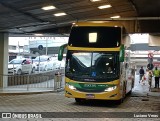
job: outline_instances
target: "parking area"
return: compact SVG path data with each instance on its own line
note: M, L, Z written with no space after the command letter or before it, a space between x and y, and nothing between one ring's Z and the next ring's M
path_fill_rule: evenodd
M137 121L137 120L142 121L140 120L151 121L159 121L159 117L157 118L142 118L134 117L134 113L142 113L146 112L151 113L155 112L160 116L158 112L160 112L160 93L158 92L149 92L148 89L148 85L142 85L136 82L136 84L132 94L127 96L125 100L121 105L117 105L113 103L111 102L113 101L85 101L87 102L81 104L77 104L74 100L74 99L69 98L65 98L64 93L64 91L55 93L44 93L40 94L24 95L6 95L0 96L0 111L3 112L16 112L23 113L28 112L33 113L31 112L45 113L45 115L42 115L42 119L22 119L18 118L14 119L0 119L2 121L10 121L14 120L23 121L54 121L52 120L68 121L72 120L83 121L87 120L88 121L92 120L101 121L128 121L132 120ZM86 118L81 118L81 116L84 117L88 117ZM44 119L43 116L47 116ZM115 115L110 115L113 114L116 113ZM103 114L102 117L101 116L100 118L101 114ZM122 118L118 117L122 116Z

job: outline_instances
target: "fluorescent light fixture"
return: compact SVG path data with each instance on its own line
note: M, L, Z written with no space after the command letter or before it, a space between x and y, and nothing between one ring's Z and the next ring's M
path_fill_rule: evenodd
M41 8L44 10L48 10L55 9L55 6L46 6Z
M111 16L113 17L109 17L112 18L120 18L120 16Z
M91 0L89 1L94 2L100 1L102 0Z
M97 41L97 33L95 32L93 33L89 33L89 43L96 43Z
M43 34L39 34L41 33L37 34L33 34L36 36L43 36Z
M67 14L65 13L58 13L54 14L54 16L63 16Z
M97 7L100 9L104 9L112 7L111 5L104 5Z

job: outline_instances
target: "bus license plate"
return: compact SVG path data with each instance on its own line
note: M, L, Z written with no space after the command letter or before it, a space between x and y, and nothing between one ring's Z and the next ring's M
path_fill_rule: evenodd
M86 98L91 99L95 98L95 95L93 94L86 94Z

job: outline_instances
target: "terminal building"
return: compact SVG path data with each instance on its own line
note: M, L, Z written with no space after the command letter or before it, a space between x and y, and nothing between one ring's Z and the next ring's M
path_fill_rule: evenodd
M60 120L81 120L88 121L92 120L99 121L106 121L132 120L159 121L160 113L160 91L159 87L160 67L160 12L159 13L160 4L160 0L66 0L25 0L0 0L0 58L0 120L3 118L10 120L34 120ZM103 40L108 37L113 37L116 41ZM140 74L140 68L144 69L144 74ZM7 63L14 59L16 63ZM11 75L9 69L14 71ZM131 38L127 40L128 34ZM100 44L96 41L99 40ZM88 39L82 39L83 37Z

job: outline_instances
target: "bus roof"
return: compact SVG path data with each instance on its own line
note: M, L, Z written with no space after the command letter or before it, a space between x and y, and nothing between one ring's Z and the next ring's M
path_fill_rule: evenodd
M125 27L123 25L117 22L109 21L85 21L81 22L77 22L72 25L75 26L103 26L116 27Z

